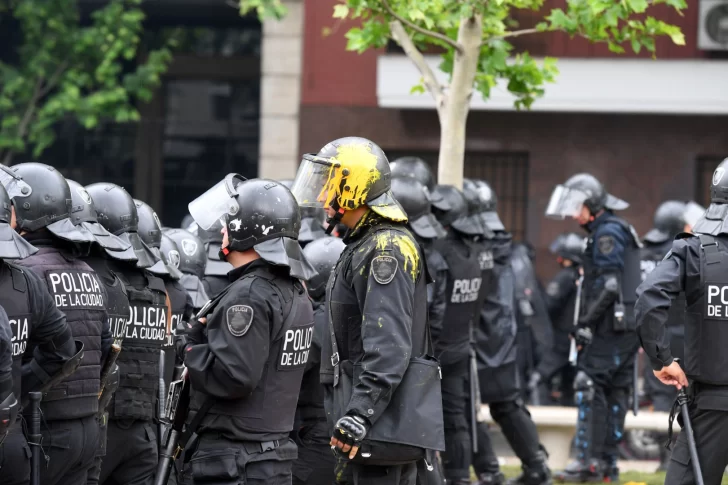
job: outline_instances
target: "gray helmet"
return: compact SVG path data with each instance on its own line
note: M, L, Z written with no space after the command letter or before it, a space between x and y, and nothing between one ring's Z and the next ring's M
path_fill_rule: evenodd
M162 238L162 224L153 208L144 202L137 199L133 199L135 204L139 220L138 225L138 234L148 251L152 253L157 261L155 264L148 268L151 273L162 276L169 275L176 279L180 279L181 273L168 265L160 250Z
M27 194L21 193L11 197L15 210L17 229L31 232L46 228L54 235L62 239L74 242L85 243L95 242L91 234L76 227L70 219L72 201L70 188L64 177L53 167L39 163L23 163L9 168L15 175L28 185L31 191Z
M414 178L397 176L392 179L391 186L391 190L395 198L403 208L407 214L410 226L414 233L420 237L426 239L434 239L444 237L446 234L445 230L432 213L430 200L428 199L426 187Z
M436 185L434 192L440 195L447 203L450 208L446 212L433 207L433 213L444 228L452 228L461 233L471 236L479 236L483 234L484 230L477 218L469 217L468 210L468 204L463 193L455 187L450 185Z
M411 156L405 156L394 160L390 165L392 177L411 177L418 181L426 187L428 192L428 196L433 207L443 211L450 210L447 201L434 191L436 183L435 177L430 168L429 164L419 157Z
M307 289L310 296L315 300L323 298L327 282L332 271L345 247L345 245L341 239L331 236L327 236L316 240L307 245L303 250L303 254L316 271L317 274L307 280Z
M11 218L11 201L5 188L0 183L0 259L22 259L36 253L38 249L31 245L10 226Z
M557 185L553 192L545 213L546 217L561 219L576 216L583 206L586 206L591 214L595 215L604 209L615 210L623 210L629 207L628 203L608 193L601 182L592 175L584 172L571 177L562 185Z
M92 199L90 195L83 186L73 180L67 179L71 194L72 201L71 218L72 222L76 225L79 230L87 231L100 246L113 258L130 261L136 261L136 256L130 244L107 231L103 226L98 223L97 212Z
M694 233L711 235L728 234L728 177L725 175L728 170L728 158L725 158L716 168L713 174L711 188L711 203L701 218L694 224L692 229Z
M559 235L550 246L551 253L578 264L582 264L583 255L585 244L585 238L575 233L567 233Z
M110 183L97 183L86 186L87 191L93 200L97 213L99 223L112 234L118 236L132 247L137 258L137 268L148 268L154 266L159 260L142 241L138 233L139 220L136 206L133 199L123 187Z
M179 268L180 260L180 255L175 242L170 237L163 233L158 251L160 256L161 260L157 265L164 264L166 271L172 279L179 280L183 275ZM148 271L155 273L155 267L151 267Z
M673 239L678 234L684 231L686 204L680 201L672 200L662 203L655 212L654 219L654 227L642 238L647 242L657 244Z
M473 180L472 182L479 197L482 205L481 221L486 227L492 231L505 231L505 228L497 212L497 197L495 192L489 184L482 180Z
M466 201L468 216L467 216L471 221L469 224L473 227L478 227L481 235L488 238L493 238L493 232L483 223L482 216L484 209L481 200L474 183L468 179L464 180L462 193Z
M200 238L189 232L182 229L169 229L164 231L164 235L168 237L174 244L174 247L170 246L165 246L165 240L163 236L161 250L163 254L166 252L166 256L170 261L176 258L178 262L177 266L182 273L195 275L201 278L205 275L205 269L207 262L206 250L204 244ZM176 255L169 252L176 251Z

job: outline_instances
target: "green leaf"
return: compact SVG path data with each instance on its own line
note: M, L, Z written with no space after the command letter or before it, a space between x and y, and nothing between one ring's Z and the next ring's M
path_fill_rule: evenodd
M639 40L640 39L634 38L632 38L631 41L631 45L635 53L639 53L641 51L642 45Z
M636 13L644 13L647 9L648 5L648 1L646 0L626 0L630 8Z
M414 86L410 89L410 94L423 94L426 92L425 88L423 84L419 84Z
M334 9L333 18L346 19L349 13L349 7L345 4L338 4L333 7L335 8Z

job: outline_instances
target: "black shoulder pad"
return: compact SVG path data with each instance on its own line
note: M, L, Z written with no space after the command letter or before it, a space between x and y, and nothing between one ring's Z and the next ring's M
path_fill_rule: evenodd
M166 288L162 279L153 275L146 273L148 284L148 289L159 291L166 294Z
M692 237L697 237L695 234L687 232L683 232L681 233L680 233L675 236L675 240L691 238Z
M24 271L21 267L9 262L5 262L10 269L12 277L13 284L14 290L24 293L26 292L28 287L28 283Z

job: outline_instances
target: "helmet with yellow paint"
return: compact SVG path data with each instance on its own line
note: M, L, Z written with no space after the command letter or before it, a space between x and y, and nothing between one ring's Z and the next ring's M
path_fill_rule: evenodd
M348 210L353 210L365 205L384 218L398 222L407 222L407 215L391 192L391 175L389 163L386 156L380 147L371 141L360 137L346 137L332 141L322 148L318 154L304 154L291 190L301 207L314 207L333 208L337 213L337 220Z

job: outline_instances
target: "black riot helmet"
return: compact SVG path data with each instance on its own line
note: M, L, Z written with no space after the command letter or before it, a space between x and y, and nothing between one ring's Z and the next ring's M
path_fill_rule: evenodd
M134 199L134 203L136 207L139 221L137 233L146 247L148 251L152 253L157 260L155 264L148 268L151 273L163 276L170 275L178 280L181 275L174 267L170 268L166 260L160 252L162 237L162 224L153 208L146 203L140 200Z
M33 246L15 231L11 228L10 224L12 215L11 210L11 200L2 184L0 184L0 259L22 259L36 253L39 250Z
M434 191L445 200L450 208L446 212L433 207L433 213L442 226L446 228L452 228L461 233L472 236L477 236L482 235L483 231L482 225L478 224L474 224L474 219L468 217L468 204L462 192L455 187L450 185L437 185Z
M24 163L9 168L30 189L27 194L17 193L13 197L10 193L17 181L8 179L9 185L6 185L14 207L17 225L16 230L31 232L46 228L55 236L72 242L89 243L94 241L93 237L88 233L77 228L70 219L72 201L70 189L64 177L53 167L39 163Z
M163 236L161 250L163 254L166 252L166 257L171 262L176 258L178 262L177 266L180 271L185 274L191 274L201 278L205 275L205 270L207 259L204 243L200 238L189 232L182 229L169 229L164 231L164 235L168 237L175 245L174 247L165 243L166 239ZM177 254L169 253L176 250Z
M390 166L392 177L411 177L418 181L426 187L428 192L428 196L433 207L444 211L449 209L447 202L438 194L434 192L436 183L434 174L432 172L428 163L418 157L412 156L405 156L397 159L391 162Z
M581 264L585 245L585 238L575 233L566 233L560 235L554 240L550 246L551 253L561 258L572 261L577 264Z
M303 257L297 239L301 222L299 207L290 190L278 182L265 179L246 180L238 174L231 174L188 205L190 212L201 229L210 230L223 224L227 231L229 244L220 250L225 257L232 251L245 251L253 249L265 260L272 264L288 266L292 276L307 279L314 272Z
M392 179L391 186L391 190L395 198L403 208L407 214L409 220L409 224L414 233L420 237L426 239L432 239L444 237L446 233L442 226L431 212L431 204L426 192L427 188L421 183L413 177L406 177L396 176Z
M492 231L504 231L505 228L497 212L497 197L495 192L489 184L482 180L472 180L481 202L483 210L481 214L481 221L486 227Z
M474 231L477 227L478 234L490 238L494 237L492 231L485 226L482 221L482 214L484 210L481 200L475 185L471 180L464 180L462 193L466 201L468 215L467 218L469 227L472 227Z
M586 207L592 215L597 215L602 209L617 210L623 210L629 207L628 203L608 193L601 182L592 175L584 172L571 177L562 185L557 185L553 192L545 213L546 217L561 219L568 217L576 217L581 210L582 206Z
M95 183L85 187L94 202L100 224L110 232L131 245L137 258L137 268L148 268L154 266L159 260L143 242L138 233L139 220L136 206L133 199L123 187L110 183Z
M318 274L307 280L307 290L312 299L319 300L324 297L326 284L332 271L345 247L345 245L341 239L331 236L326 236L310 243L304 248L303 253L306 259L313 267Z
M317 207L333 209L336 213L327 227L328 234L334 227L331 223L337 224L346 212L366 205L381 217L397 222L407 222L407 215L391 194L391 174L388 159L380 147L371 141L360 137L345 137L330 142L316 154L304 154L291 190L301 207Z
M164 265L164 269L172 279L178 280L184 275L179 268L180 262L180 254L175 241L164 233L163 233L161 238L160 247L158 250L161 261L151 268L149 268L150 273L163 274L166 274L155 267L158 265Z
M694 224L692 229L693 233L713 235L728 234L728 177L726 177L726 171L728 171L728 157L717 166L713 174L711 188L711 203L700 219Z
M686 204L680 201L671 200L662 203L655 212L654 219L654 226L644 237L645 242L656 244L663 243L674 238L678 234L684 231L685 225L685 218Z

